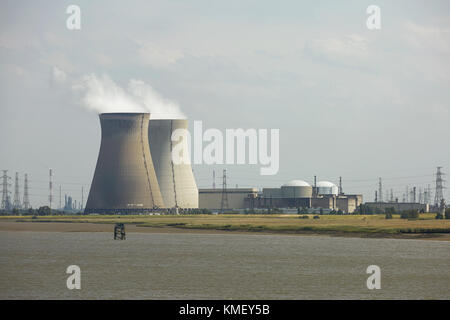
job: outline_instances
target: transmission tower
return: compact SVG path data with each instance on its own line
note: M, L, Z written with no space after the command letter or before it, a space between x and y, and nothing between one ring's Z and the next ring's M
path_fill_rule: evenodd
M222 190L221 209L221 213L224 213L224 209L228 209L228 203L227 190L226 173L226 169L224 169L223 172L223 177Z
M52 170L50 167L49 172L49 206L51 210L52 206L52 202L53 198L52 192L53 190L52 177Z
M12 185L7 180L12 178L7 175L7 170L3 170L3 174L2 179L3 179L2 188L2 198L1 209L6 210L10 210L11 208L10 198L9 195L10 192L7 187Z
M382 184L382 180L380 176L379 180L378 193L378 200L379 202L383 202Z
M444 175L441 171L442 167L437 167L436 180L435 200L434 201L435 206L437 207L441 204L441 200L444 199L445 202L445 200L443 196L443 188L444 190L443 181L444 183L443 176Z
M431 204L431 188L429 184L427 187L427 204Z
M213 170L213 184L212 185L214 190L216 188L215 177L215 170Z
M27 210L32 206L30 206L29 197L28 180L28 177L26 173L24 176L24 190L23 203L23 207L26 211Z
M20 209L21 207L20 195L19 188L19 175L17 171L15 174L14 197L13 204L13 206L14 209Z
M419 191L418 196L419 194L418 199L418 203L423 203L423 192L421 187L419 187Z

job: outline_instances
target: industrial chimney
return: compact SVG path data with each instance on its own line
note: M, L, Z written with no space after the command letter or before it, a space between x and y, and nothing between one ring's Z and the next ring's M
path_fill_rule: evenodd
M148 126L150 113L104 113L99 115L102 132L101 144L94 176L85 209L85 213L105 213L146 211L150 209L165 207L156 177L148 142Z
M198 191L192 169L190 164L175 164L172 160L172 151L175 147L180 148L182 153L188 154L187 145L187 141L172 142L171 138L174 131L178 129L188 130L188 120L178 120L168 119L158 120L150 120L149 129L149 137L150 149L161 193L166 207L198 208ZM182 142L182 146L177 145Z

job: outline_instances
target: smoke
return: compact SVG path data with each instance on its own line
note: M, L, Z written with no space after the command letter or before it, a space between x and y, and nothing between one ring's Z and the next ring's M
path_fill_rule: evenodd
M163 97L148 84L141 80L130 79L127 86L123 88L106 75L98 76L94 74L85 75L76 79L69 79L65 72L55 67L53 69L54 80L62 85L69 85L72 92L74 92L81 105L90 110L99 113L130 112L149 112L151 119L182 119L187 117L182 113L178 104Z

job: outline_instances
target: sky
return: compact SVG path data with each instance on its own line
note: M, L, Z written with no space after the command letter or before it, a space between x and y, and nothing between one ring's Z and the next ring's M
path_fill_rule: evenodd
M216 186L222 186L222 169L227 169L227 187L276 187L292 179L301 179L312 183L315 174L319 180L338 181L342 176L344 193L363 193L365 202L373 200L380 176L385 190L393 189L395 197L401 199L407 185L422 188L434 184L436 166L442 166L444 172L450 173L450 89L450 2L446 1L233 1L6 1L0 4L0 169L7 170L13 184L15 172L19 172L21 197L23 193L23 174L28 173L30 184L30 199L33 207L48 204L48 169L53 168L55 204L59 202L59 188L80 202L82 186L85 200L92 180L100 144L100 129L98 114L105 104L117 110L132 105L150 109L152 114L189 118L191 128L194 120L202 121L204 128L232 129L237 128L280 129L280 167L277 175L260 176L260 165L194 165L193 169L199 188L212 187L212 171L216 169ZM69 30L66 26L68 5L78 5L81 10L81 30ZM366 25L368 5L378 5L381 10L381 30L369 30ZM450 200L450 191L446 189L444 195ZM96 99L99 91L105 99Z

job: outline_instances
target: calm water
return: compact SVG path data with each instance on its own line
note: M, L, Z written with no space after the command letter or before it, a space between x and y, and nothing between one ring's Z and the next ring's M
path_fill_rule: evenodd
M339 238L267 235L205 234L147 234L129 233L126 241L113 241L111 233L0 232L0 299L236 299L450 299L450 242L435 241ZM366 267L373 264L380 266L382 275L381 290L368 290L366 286ZM82 290L67 290L65 269L72 264L80 266Z

